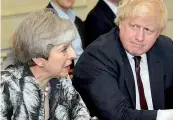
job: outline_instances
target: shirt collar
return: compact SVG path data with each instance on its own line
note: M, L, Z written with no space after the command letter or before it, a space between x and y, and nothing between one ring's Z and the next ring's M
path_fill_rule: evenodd
M109 7L113 12L115 15L116 15L118 11L118 7L114 4L112 3L108 0L103 0Z
M50 3L52 6L56 11L59 17L66 19L71 19L74 23L75 19L75 16L71 9L69 9L67 13L66 13L59 8L51 1L50 2Z
M133 57L135 57L126 51L127 56L129 60L134 60ZM141 59L142 61L147 59L147 58L146 54L142 54L141 57Z

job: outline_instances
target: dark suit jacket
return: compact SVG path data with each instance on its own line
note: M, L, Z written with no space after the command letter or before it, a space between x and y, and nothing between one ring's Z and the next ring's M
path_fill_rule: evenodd
M79 17L75 16L75 22L74 22L76 26L78 31L81 38L83 48L84 48L85 42L85 34L84 23ZM51 8L54 9L50 3L49 3L47 7L47 8Z
M114 20L116 17L115 15L109 7L103 0L99 0L99 1L95 7L90 11L86 19L85 24L86 40L86 42L85 47L89 45L92 41L97 40L95 39L99 37L99 36L108 32L115 26Z
M92 115L98 116L100 120L156 120L157 110L162 109L169 108L173 108L173 104L171 96L173 95L173 88L172 90L173 82L173 42L170 38L163 36L159 36L159 37L154 45L147 54L147 58L149 70L150 83L151 87L152 98L154 110L148 111L139 110L135 110L136 103L135 86L134 79L130 64L124 49L120 41L119 34L119 28L117 27L108 33L99 37L99 38L90 45L88 47L82 55L79 60L75 67L73 79L73 84L76 89L81 95L83 99L90 111Z

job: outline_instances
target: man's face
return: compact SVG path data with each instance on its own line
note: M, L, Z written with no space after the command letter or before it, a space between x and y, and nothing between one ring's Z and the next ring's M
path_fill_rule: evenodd
M160 31L158 23L156 22L156 18L151 16L148 16L144 17L130 17L120 22L119 26L120 30L120 38L124 48L128 52L132 55L135 56L139 56L147 52L153 46L157 39L160 34Z
M63 9L67 9L71 8L75 0L53 0Z

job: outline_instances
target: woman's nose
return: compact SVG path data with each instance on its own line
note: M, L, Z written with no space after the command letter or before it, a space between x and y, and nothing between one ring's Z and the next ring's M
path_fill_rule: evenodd
M76 58L76 54L73 48L71 46L68 53L69 60L70 59L75 59Z

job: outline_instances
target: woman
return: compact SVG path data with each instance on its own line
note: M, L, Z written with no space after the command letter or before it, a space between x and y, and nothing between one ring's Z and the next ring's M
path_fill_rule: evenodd
M13 51L16 58L17 64L11 65L1 72L0 91L0 119L3 120L56 120L86 120L90 119L90 117L86 107L79 94L75 91L69 78L68 73L71 64L76 55L71 45L72 40L76 37L76 29L71 21L59 18L53 10L49 9L45 9L36 12L32 14L23 21L19 27L14 35L13 46Z

